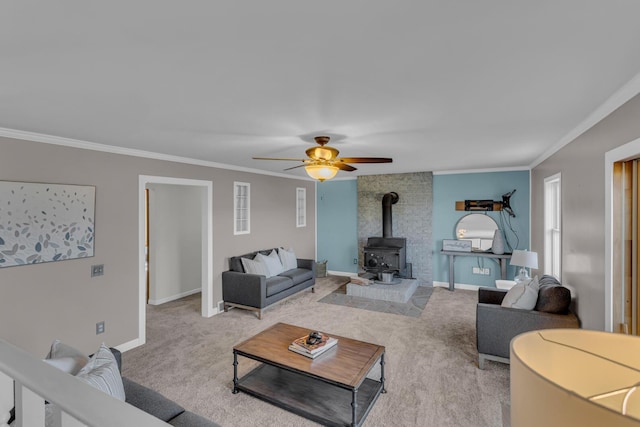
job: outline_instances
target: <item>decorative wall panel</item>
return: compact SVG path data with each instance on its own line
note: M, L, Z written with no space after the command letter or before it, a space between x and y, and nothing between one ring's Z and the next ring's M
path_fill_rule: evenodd
M14 266L66 260L94 256L94 229L95 187L89 186L0 181L0 268Z

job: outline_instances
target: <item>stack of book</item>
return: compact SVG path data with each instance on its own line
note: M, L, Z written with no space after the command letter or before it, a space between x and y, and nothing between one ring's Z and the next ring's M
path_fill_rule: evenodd
M307 340L308 336L301 337L293 341L289 346L289 350L293 351L300 354L313 359L322 354L336 345L338 341L337 339L321 333L322 337L320 341L314 344L307 344Z

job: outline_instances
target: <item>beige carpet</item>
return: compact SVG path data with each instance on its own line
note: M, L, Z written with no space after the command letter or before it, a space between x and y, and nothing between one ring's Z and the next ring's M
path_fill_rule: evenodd
M443 288L435 288L425 309L418 318L317 302L344 283L344 278L331 276L317 280L316 293L306 290L266 310L261 321L249 311L237 309L206 319L199 315L200 297L196 295L159 306L149 306L147 313L147 344L123 354L123 375L156 390L185 407L225 426L313 426L317 424L245 394L232 395L233 361L232 347L277 322L284 322L384 345L387 349L385 370L387 394L381 395L365 421L364 426L482 426L503 427L502 413L509 400L509 365L488 362L484 371L477 368L475 342L475 305L478 293L463 290L449 291ZM239 357L239 375L249 371L256 363ZM373 372L372 378L379 377L379 372Z

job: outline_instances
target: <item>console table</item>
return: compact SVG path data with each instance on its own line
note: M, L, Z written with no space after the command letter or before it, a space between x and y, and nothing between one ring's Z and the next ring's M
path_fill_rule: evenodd
M510 253L505 253L500 255L489 252L477 252L473 251L469 252L455 251L448 251L442 250L441 254L448 256L449 270L449 290L454 292L454 264L456 256L477 257L490 258L497 259L500 265L501 275L501 280L506 280L506 262L511 258L512 254Z

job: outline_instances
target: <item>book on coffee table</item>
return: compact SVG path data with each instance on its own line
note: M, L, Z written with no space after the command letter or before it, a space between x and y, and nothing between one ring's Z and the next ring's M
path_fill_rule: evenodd
M307 341L308 336L301 337L293 341L289 346L289 350L313 358L323 353L336 345L338 341L336 338L330 337L325 334L321 334L322 338L319 342L312 344L308 344Z

